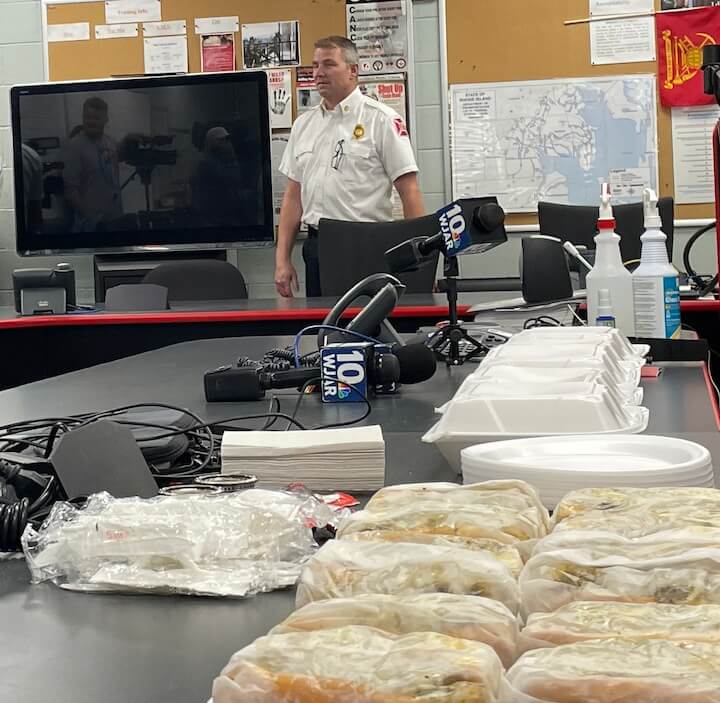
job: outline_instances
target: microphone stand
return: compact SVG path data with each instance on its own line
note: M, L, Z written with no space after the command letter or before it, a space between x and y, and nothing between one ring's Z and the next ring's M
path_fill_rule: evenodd
M449 323L444 326L429 340L428 345L435 353L437 357L444 361L449 366L458 366L479 353L485 354L490 348L470 335L459 321L457 307L457 279L459 275L459 264L456 256L450 256L444 255L443 270L446 281L446 295L448 300L449 316ZM461 342L465 343L462 349Z

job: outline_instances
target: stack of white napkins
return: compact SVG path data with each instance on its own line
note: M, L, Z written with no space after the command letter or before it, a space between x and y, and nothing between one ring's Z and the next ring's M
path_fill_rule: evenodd
M298 481L314 491L341 490L361 492L378 490L384 485L385 469L385 445L380 425L363 427L279 432L275 431L226 431L223 436L221 449L222 473L243 473L258 476L258 486L265 488L283 488Z

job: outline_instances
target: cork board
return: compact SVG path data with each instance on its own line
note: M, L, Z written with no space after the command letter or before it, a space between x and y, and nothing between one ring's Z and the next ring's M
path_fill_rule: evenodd
M187 20L188 60L190 72L200 72L200 37L194 33L195 17L238 16L240 24L288 20L299 20L300 57L301 65L310 65L312 61L313 45L318 38L331 34L345 34L345 0L339 0L214 0L162 0L162 20ZM48 48L49 81L92 79L144 74L143 36L140 29L138 38L95 39L95 26L105 24L105 2L80 2L76 3L51 4L47 6L47 25L83 22L89 22L91 39L87 41L49 43ZM237 64L241 68L241 33L235 33ZM294 89L295 75L293 70L293 103L296 98Z
M657 74L657 62L631 63L594 66L590 63L590 40L588 24L565 26L564 21L588 16L589 0L504 0L500 2L478 2L474 0L446 0L448 63L448 80L450 84L589 77L642 73ZM657 121L659 182L660 195L674 195L674 184L672 149L671 114L669 109L658 105ZM714 207L711 203L675 206L675 219L714 218ZM508 215L508 224L529 224L537 222L537 216L525 213Z

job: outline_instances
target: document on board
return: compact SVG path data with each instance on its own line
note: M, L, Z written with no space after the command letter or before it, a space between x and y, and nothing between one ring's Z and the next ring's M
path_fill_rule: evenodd
M279 223L279 215L287 184L287 178L279 169L283 157L288 143L290 131L272 133L271 142L272 185L273 189L273 202L274 220L276 227Z
M268 95L270 111L270 121L271 129L289 129L292 125L292 81L290 69L274 69L266 71L268 79Z
M95 30L95 39L101 39L126 38L134 38L138 36L138 25L134 23L124 24L96 25Z
M654 7L654 0L590 0L590 14L593 19L605 15L618 15L642 12L649 12L648 16L590 22L590 34L591 64L596 65L653 61L657 58L653 15Z
M162 19L161 12L161 4L160 0L106 0L105 5L105 15L107 24L112 24L151 21L159 21Z
M406 0L346 0L346 13L347 36L356 44L359 56L359 74L378 74L407 70L409 50L407 21Z
M152 37L144 39L144 61L146 74L188 73L188 61L187 40L186 36L171 36L169 37Z
M90 39L90 24L87 22L80 22L78 23L70 23L64 24L48 25L47 30L47 39L48 43L56 42L77 41L84 41Z
M674 190L675 202L679 204L714 203L714 168L712 142L712 133L715 125L720 117L720 108L716 104L703 106L681 107L672 108L672 138L673 150Z
M175 21L157 22L147 22L143 23L143 32L145 37L160 36L169 36L186 34L186 20L173 20Z

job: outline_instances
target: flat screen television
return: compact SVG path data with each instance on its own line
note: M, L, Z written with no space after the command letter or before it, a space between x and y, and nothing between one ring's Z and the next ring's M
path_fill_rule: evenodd
M267 81L264 72L231 73L141 78L15 86L10 90L15 182L16 248L20 255L83 252L135 251L161 246L174 249L267 244L273 243L273 214Z

